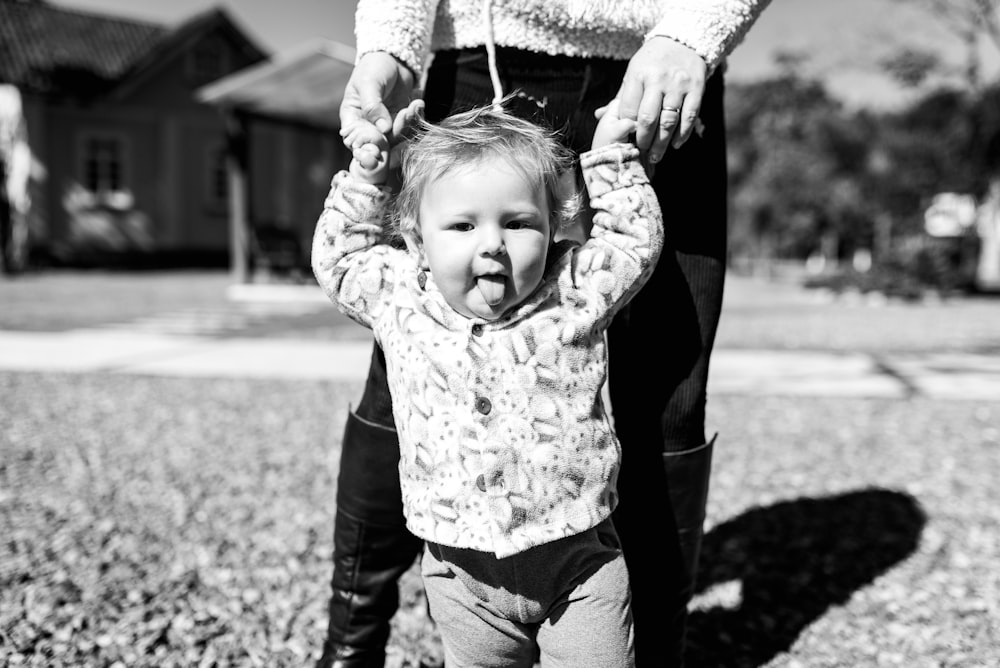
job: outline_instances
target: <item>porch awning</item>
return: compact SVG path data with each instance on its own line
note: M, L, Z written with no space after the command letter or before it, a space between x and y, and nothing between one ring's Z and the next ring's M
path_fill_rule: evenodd
M301 123L322 128L335 129L339 127L338 111L346 84L354 66L355 50L347 45L324 39L306 43L301 46L278 55L273 59L244 69L198 89L195 96L198 100L211 105L263 117Z

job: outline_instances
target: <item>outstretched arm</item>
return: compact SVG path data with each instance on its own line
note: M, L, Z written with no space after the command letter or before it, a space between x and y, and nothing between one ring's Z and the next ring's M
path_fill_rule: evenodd
M313 272L320 286L341 312L370 329L392 297L387 286L391 285L395 259L402 252L390 246L386 230L386 210L390 197L388 189L367 183L342 170L334 177L314 234L311 259Z
M581 154L580 161L593 215L593 224L587 242L576 251L572 283L588 296L593 309L610 317L630 299L650 277L662 251L664 236L661 208L640 160L638 148L623 142L614 142ZM600 121L613 115L613 105Z

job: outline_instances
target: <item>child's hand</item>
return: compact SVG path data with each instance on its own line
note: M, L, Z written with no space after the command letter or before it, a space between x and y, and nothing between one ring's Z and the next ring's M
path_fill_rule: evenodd
M350 171L352 175L371 184L380 185L386 181L389 164L389 142L386 136L378 130L372 122L362 119L358 119L349 126L342 129L341 133L345 146L352 151L353 157L350 167Z
M424 108L424 101L417 99L396 114L391 130L385 134L381 133L373 122L366 119L358 119L340 131L345 146L352 151L353 157L350 170L355 176L373 184L380 185L386 182L389 171L398 168L401 157L407 138L421 116Z
M592 143L592 149L615 143L630 143L629 137L636 131L637 125L633 120L620 118L618 114L618 102L617 98L595 111L595 116L598 120Z

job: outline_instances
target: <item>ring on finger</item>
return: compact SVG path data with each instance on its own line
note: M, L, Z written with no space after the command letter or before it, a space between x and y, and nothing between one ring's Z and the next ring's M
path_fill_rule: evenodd
M681 109L677 107L669 106L663 106L662 109L663 112L669 112L680 113Z

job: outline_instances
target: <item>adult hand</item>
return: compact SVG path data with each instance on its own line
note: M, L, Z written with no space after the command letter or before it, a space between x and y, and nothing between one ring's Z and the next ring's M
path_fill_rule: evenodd
M346 86L343 99L339 110L341 129L351 128L358 120L365 120L375 124L376 128L387 136L391 144L395 143L393 135L393 122L399 112L407 108L413 96L414 74L408 67L389 54L381 52L370 52L361 57L357 63Z
M649 162L655 164L661 159L668 146L679 147L685 143L697 126L707 74L707 63L693 50L665 36L656 36L647 40L630 60L618 96L620 117L637 121L636 143L642 153L648 153Z

